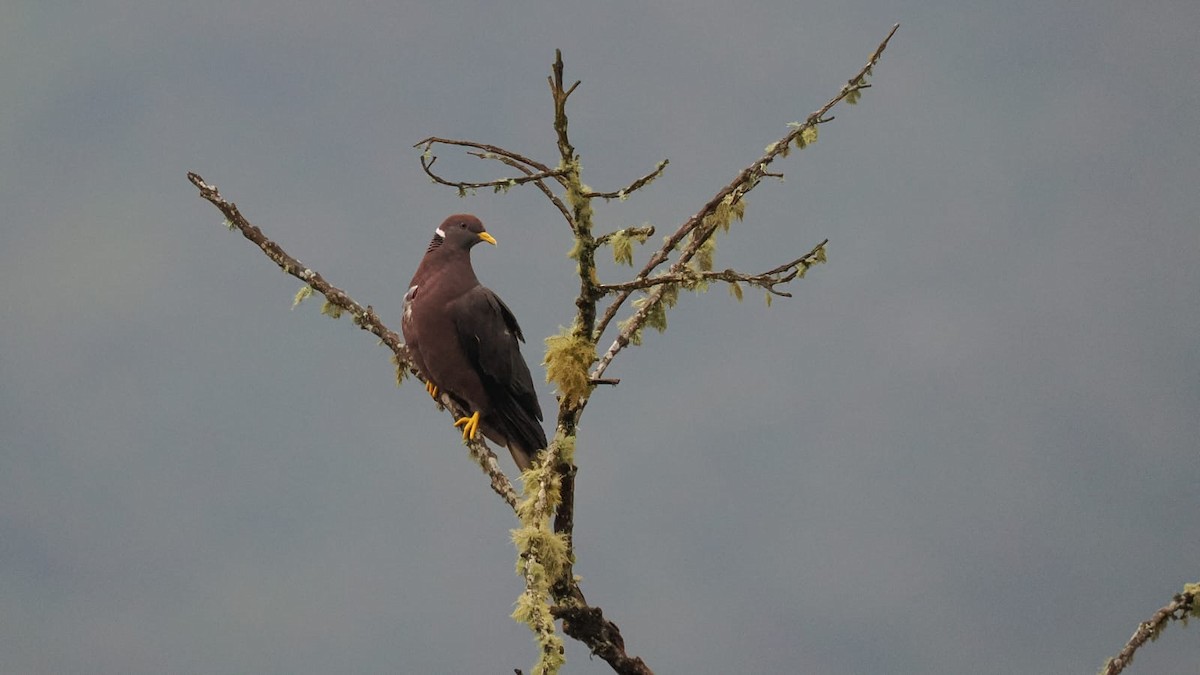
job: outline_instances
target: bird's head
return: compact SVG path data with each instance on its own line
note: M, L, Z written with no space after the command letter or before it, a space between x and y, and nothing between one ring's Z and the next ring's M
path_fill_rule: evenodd
M447 218L436 230L427 252L443 246L453 250L467 250L482 241L495 245L496 241L485 229L481 221L475 216L468 214L456 214Z

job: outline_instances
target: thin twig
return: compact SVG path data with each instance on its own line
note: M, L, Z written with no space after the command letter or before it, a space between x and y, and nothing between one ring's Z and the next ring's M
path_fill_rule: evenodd
M601 198L606 200L617 199L624 199L630 194L644 187L657 178L662 174L669 163L669 159L663 159L656 167L653 171L646 175L639 178L624 189L612 192L585 192L583 196L587 198Z
M436 182L458 189L461 193L474 187L487 186L503 189L527 182L533 182L560 212L574 233L575 224L570 212L562 201L545 182L544 178L552 178L564 185L561 173L538 161L502 147L463 139L452 139L437 137L429 137L417 143L412 147L423 147L426 155L431 155L432 147L438 144L474 148L480 152L468 152L471 156L499 161L522 172L526 178L518 183L495 185L498 181L487 183L475 183L464 181L451 181L438 176L431 176ZM426 160L422 157L421 162L426 173L431 173L425 165Z
M676 274L659 274L646 278L611 284L602 284L598 287L607 293L635 290L642 290L666 284L678 284L687 287L701 281L723 281L730 284L745 283L761 288L777 296L792 297L791 293L777 290L776 286L791 282L814 265L824 261L822 249L828 244L828 240L824 240L805 255L770 270L756 274L749 274L730 269L719 271L695 271L688 269Z
M655 229L653 225L647 225L645 226L633 226L629 227L602 235L596 238L596 245L599 246L606 244L614 237L621 236L643 238L647 238L654 235Z
M439 144L474 148L484 152L507 158L526 165L535 171L548 174L553 171L550 167L532 159L498 146L468 140L437 137L429 137L414 144L414 148L423 147L426 152L430 152L433 146Z
M355 324L377 336L395 355L398 368L403 368L423 381L423 377L414 367L407 348L398 334L383 324L371 306L364 307L352 299L347 293L327 282L324 277L284 251L278 244L267 238L263 232L244 218L235 203L225 200L220 194L218 188L205 182L198 174L188 172L188 180L200 191L200 196L212 204L224 214L230 227L237 229L247 239L254 243L274 262L287 273L299 279L315 291L323 295L329 303L352 315ZM467 444L469 452L489 476L492 489L512 507L516 508L517 496L509 480L500 469L496 456L480 437ZM449 408L456 419L463 416L463 411L457 410L454 402L444 395L440 401Z
M557 178L563 174L563 170L554 170L517 177L503 178L490 181L478 182L453 181L443 178L431 170L437 159L436 155L427 160L423 155L419 160L423 169L430 178L437 183L458 188L461 191L488 187L501 189L505 189L526 183L543 181L548 178Z

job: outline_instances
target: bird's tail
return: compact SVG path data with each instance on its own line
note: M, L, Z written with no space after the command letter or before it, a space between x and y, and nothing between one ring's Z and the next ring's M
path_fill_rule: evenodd
M495 409L497 426L505 439L505 443L520 471L528 470L539 452L547 446L546 436L541 424L527 409L511 398L505 401L500 401Z
M507 446L519 470L523 472L530 469L535 458L540 449L531 450L526 448L514 439L510 439Z

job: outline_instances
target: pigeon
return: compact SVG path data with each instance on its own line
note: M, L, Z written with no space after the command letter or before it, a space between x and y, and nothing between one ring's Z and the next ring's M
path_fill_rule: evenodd
M426 389L436 401L442 392L469 414L458 419L454 427L461 427L464 442L480 433L497 444L507 447L521 472L530 468L537 453L548 445L541 421L543 417L528 367L518 347L525 340L513 312L493 291L481 285L471 265L470 249L480 242L497 244L477 217L467 214L451 215L438 227L405 295L401 328L416 367L426 380Z

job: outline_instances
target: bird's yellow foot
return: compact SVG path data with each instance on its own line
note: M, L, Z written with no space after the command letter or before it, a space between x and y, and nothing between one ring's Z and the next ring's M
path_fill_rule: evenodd
M463 441L465 442L474 438L478 429L481 414L477 411L469 417L463 417L456 421L455 427L463 426Z
M438 399L439 390L437 386L432 383L431 381L427 381L425 385L426 390L433 399L436 400Z

